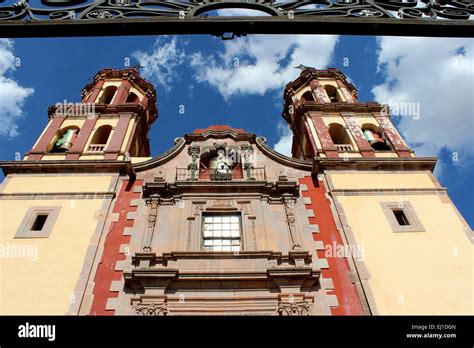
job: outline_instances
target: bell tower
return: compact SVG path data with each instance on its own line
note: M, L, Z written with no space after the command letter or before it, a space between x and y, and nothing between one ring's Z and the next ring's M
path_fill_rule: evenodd
M407 146L390 121L387 107L374 102L358 102L356 89L338 69L319 70L312 68L304 68L298 78L287 85L284 93L285 103L283 116L292 129L293 134L292 157L300 159L320 158L395 157L413 157L413 153Z
M48 111L49 121L45 129L33 147L27 154L26 160L125 160L130 157L150 157L150 147L147 134L152 123L157 119L156 98L156 93L153 85L143 79L135 69L114 70L107 68L98 72L90 83L83 88L81 95L82 99L80 103L71 103L67 101L50 106Z

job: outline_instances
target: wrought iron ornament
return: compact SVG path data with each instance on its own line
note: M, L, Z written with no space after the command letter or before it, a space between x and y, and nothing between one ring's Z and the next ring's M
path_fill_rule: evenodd
M474 0L409 0L405 1L397 0L326 0L304 1L267 1L263 0L227 1L197 0L181 1L137 0L40 0L0 0L5 6L0 7L0 33L8 37L27 36L13 32L4 33L3 26L18 29L20 24L26 24L22 27L34 27L34 24L54 22L63 26L68 23L93 21L95 23L112 23L118 19L126 22L145 23L150 22L162 24L174 22L194 20L196 24L224 18L207 16L212 11L229 8L251 9L263 12L275 19L289 23L307 19L316 21L336 19L342 24L349 19L364 19L370 23L390 23L394 21L401 22L418 19L420 25L429 22L440 27L449 27L451 22L463 22L471 24L474 13ZM274 23L270 18L259 16L245 17L246 21ZM82 33L48 35L31 31L30 36L78 36ZM127 32L113 33L96 28L96 35L127 35ZM285 32L302 32L299 28L292 29L291 24ZM227 23L238 17L225 17ZM306 31L317 33L318 27ZM472 36L472 33L461 34L459 36ZM161 33L159 28L153 33ZM87 31L84 35L93 35Z

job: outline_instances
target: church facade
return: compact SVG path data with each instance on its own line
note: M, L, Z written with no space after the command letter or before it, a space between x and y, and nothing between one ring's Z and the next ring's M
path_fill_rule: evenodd
M147 132L158 117L155 88L133 69L102 69L82 91L82 103L73 107L54 105L48 109L49 123L22 161L0 161L5 177L0 189L0 243L11 250L34 249L35 258L1 257L0 314L139 315L364 315L391 314L473 314L473 233L433 174L436 158L415 156L392 124L386 106L358 101L356 89L338 69L318 70L309 67L285 87L283 116L293 132L292 158L282 155L267 145L265 138L228 126L211 126L177 138L169 150L157 157L151 157Z

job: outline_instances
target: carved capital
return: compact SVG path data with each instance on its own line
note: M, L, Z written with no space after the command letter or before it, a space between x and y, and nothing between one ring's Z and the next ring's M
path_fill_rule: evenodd
M301 302L279 302L278 306L277 311L280 316L309 316L311 311L311 303L307 301L303 301Z
M165 303L158 304L156 303L138 303L134 308L137 315L150 316L166 316L168 313L167 304Z

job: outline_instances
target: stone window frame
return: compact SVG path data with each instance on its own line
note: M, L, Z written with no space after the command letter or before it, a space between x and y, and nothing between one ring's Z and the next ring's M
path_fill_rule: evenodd
M424 232L425 230L413 207L409 201L400 201L396 202L381 202L380 204L389 223L391 227L393 232ZM410 225L400 225L395 217L394 210L402 210Z
M205 250L204 245L204 225L206 216L215 216L219 215L224 216L230 216L234 215L239 217L240 232L240 250L232 252L237 253L245 250L244 215L243 217L242 211L237 211L233 210L229 211L215 210L208 210L201 212L200 221L201 219L199 235L200 241L200 251L220 252L224 251L219 251Z
M33 206L29 207L19 227L16 232L14 238L47 238L50 236L53 227L59 215L60 210L62 206ZM41 214L47 214L48 216L44 225L41 231L36 231L32 230L32 228L37 216Z

